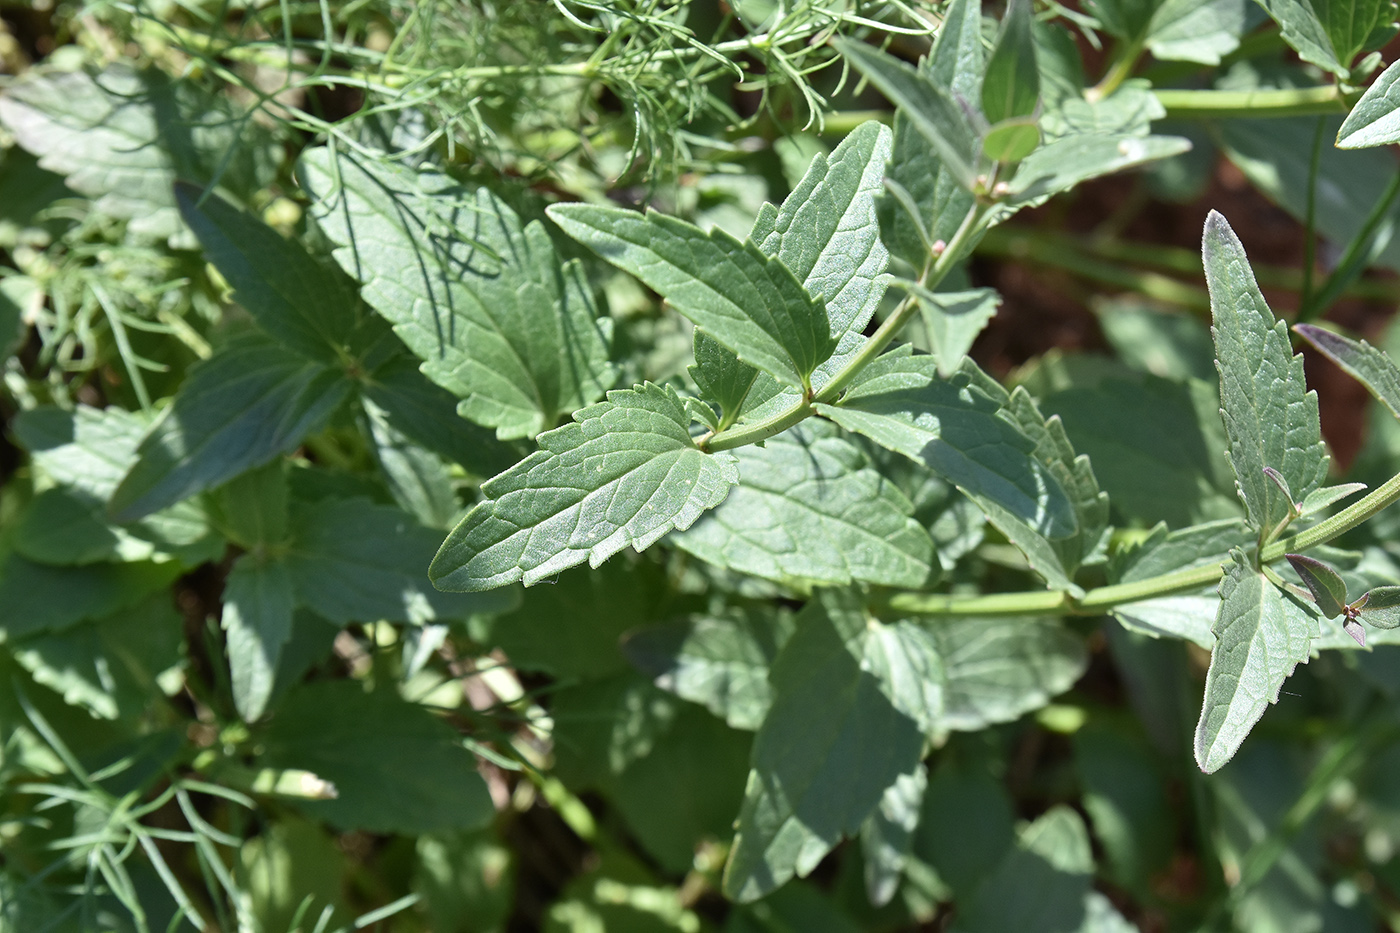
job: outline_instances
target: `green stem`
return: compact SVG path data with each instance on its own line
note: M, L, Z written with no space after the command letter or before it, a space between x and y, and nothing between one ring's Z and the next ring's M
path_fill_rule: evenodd
M1343 114L1349 110L1350 102L1337 86L1327 85L1307 88L1240 91L1215 90L1161 89L1152 92L1167 111L1166 118L1270 118L1325 114Z
M1192 591L1218 582L1222 574L1222 561L1137 581L1094 588L1078 599L1063 591L1037 591L969 596L900 593L890 596L886 604L891 611L927 615L997 616L1054 613L1092 615L1119 605ZM1302 552L1331 540L1352 529L1400 499L1400 473L1352 505L1314 526L1265 547L1260 553L1260 564L1267 564L1279 560L1287 553Z
M787 410L765 420L746 424L717 433L698 445L704 450L713 452L731 449L761 442L799 423L815 413L811 403L832 403L839 394L863 369L883 351L918 309L913 297L906 297L853 357L842 366L814 397L804 399ZM968 251L992 206L978 202L973 206L944 250L920 278L920 284L932 289L946 276L960 256Z
M1311 302L1313 291L1313 279L1317 238L1315 220L1316 195L1325 125L1325 119L1319 118L1316 123L1310 160L1305 209L1305 231L1303 271L1303 279L1300 297L1304 312Z
M1361 228L1352 239L1338 264L1316 295L1310 297L1303 305L1296 321L1307 322L1321 316L1330 305L1375 257L1375 246L1381 224L1386 221L1393 221L1391 210L1400 194L1400 171L1396 171L1381 197L1372 208Z
M1125 45L1118 56L1099 83L1085 92L1085 98L1091 102L1099 101L1111 95L1132 73L1143 53L1143 45L1139 42L1132 42Z

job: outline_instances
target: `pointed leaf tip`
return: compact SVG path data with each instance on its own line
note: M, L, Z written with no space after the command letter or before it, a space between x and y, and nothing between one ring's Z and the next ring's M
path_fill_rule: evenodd
M1325 617L1332 618L1342 614L1346 606L1346 587L1344 582L1334 569L1320 561L1300 554L1285 554L1286 558L1311 592L1318 607Z
M1370 589L1358 602L1357 608L1363 621L1374 627L1382 629L1392 629L1400 626L1400 586L1381 586Z

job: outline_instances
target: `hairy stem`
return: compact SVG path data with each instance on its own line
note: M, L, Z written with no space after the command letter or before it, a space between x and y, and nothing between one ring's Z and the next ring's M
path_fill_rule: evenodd
M1200 567L1177 571L1138 581L1094 588L1078 599L1063 591L1037 591L969 596L958 596L905 593L893 594L886 602L891 611L925 615L970 615L997 616L1031 614L1097 614L1114 606L1192 591L1219 581L1226 556L1221 554L1220 561ZM1279 560L1287 553L1298 553L1328 542L1364 522L1400 498L1400 473L1357 502L1318 524L1267 546L1260 553L1260 564L1267 564Z
M1167 118L1275 118L1279 117L1347 113L1352 101L1335 85L1304 88L1239 91L1217 90L1163 89L1152 91L1167 111Z

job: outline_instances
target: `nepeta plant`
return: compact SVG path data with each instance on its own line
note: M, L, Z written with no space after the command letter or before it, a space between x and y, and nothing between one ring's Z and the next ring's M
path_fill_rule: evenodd
M0 929L307 929L359 928L393 916L394 929L807 927L820 910L872 930L945 922L969 931L1269 927L1273 903L1320 927L1385 904L1387 799L1366 768L1400 751L1386 646L1400 638L1400 557L1385 508L1400 497L1400 432L1380 419L1349 476L1333 464L1294 338L1343 368L1400 419L1400 371L1384 350L1314 323L1348 295L1398 297L1368 266L1400 267L1396 220L1397 64L1363 88L1396 30L1393 5L1202 1L1054 3L685 3L551 1L524 15L517 6L378 3L155 13L136 3L56 22L88 37L69 65L29 69L0 93L3 400L14 453L0 464L0 829ZM976 258L1053 265L1130 292L1094 303L1109 356L1045 347L1022 369L994 378L972 352L1003 304ZM1216 151L1302 224L1304 270L1252 263L1226 216L1204 204L1200 252L1118 238L1149 195L1185 203L1202 193ZM1144 173L1092 239L1065 234L1056 211L1128 169ZM1325 800L1335 803L1333 857L1323 886L1307 827ZM1204 880L1191 896L1163 896L1163 874L1181 858ZM1098 81L1089 81L1075 35L1110 50ZM1267 304L1261 286L1298 293L1291 328ZM545 865L563 835L588 854ZM1291 676L1302 701L1265 716ZM102 51L130 46L147 58L138 67ZM1316 237L1332 244L1316 283Z

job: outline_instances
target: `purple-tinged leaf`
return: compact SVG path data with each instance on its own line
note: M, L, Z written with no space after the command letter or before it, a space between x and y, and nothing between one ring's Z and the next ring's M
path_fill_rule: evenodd
M1294 330L1325 356L1357 380L1396 417L1400 419L1400 369L1386 353L1363 340L1357 341L1311 324L1296 324Z
M1346 607L1347 596L1345 583L1334 569L1322 562L1300 554L1285 554L1286 558L1311 592L1318 607L1325 617L1332 618L1341 615Z

